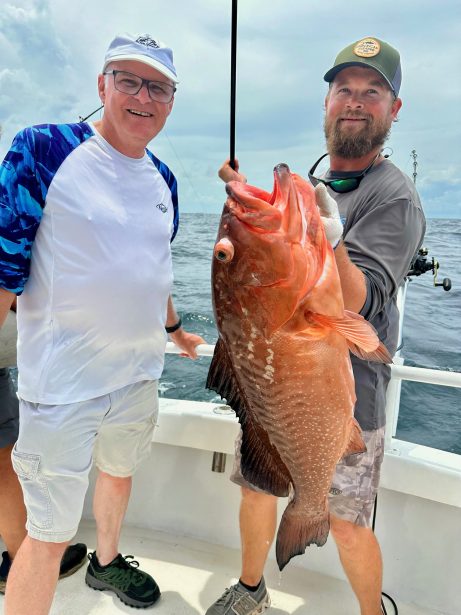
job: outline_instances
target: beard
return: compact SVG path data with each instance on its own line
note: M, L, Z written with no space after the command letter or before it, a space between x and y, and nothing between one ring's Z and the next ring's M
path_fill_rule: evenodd
M377 120L368 114L349 112L346 117L359 117L366 120L362 129L354 134L348 134L343 128L341 119L335 118L328 119L325 115L324 126L324 132L326 138L328 153L346 159L353 159L365 156L379 147L382 147L389 136L392 121L389 117L382 120Z

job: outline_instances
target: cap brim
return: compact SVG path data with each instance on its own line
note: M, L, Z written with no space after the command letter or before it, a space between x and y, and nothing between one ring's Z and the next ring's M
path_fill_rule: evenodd
M372 69L379 73L383 77L393 93L396 95L394 88L392 84L383 72L376 67L366 62L356 61L358 62L346 62L335 66L325 73L324 78L325 81L331 83L339 72L344 69L351 66L359 66Z
M125 61L123 60L137 61L147 65L155 69L171 80L175 83L179 83L176 75L166 68L162 63L149 58L143 55L129 54L124 54L120 55L117 55L106 59L103 68L103 73L109 63L116 61Z

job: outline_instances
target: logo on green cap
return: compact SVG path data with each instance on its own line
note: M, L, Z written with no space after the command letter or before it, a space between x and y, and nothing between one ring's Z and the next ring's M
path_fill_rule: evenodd
M379 54L381 47L378 41L372 38L365 38L357 42L353 50L354 54L360 57L368 58L373 57Z

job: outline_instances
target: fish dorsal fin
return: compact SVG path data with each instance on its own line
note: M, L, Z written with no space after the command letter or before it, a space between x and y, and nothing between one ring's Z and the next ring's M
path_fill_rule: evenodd
M360 315L345 309L343 318L337 318L314 313L308 314L313 320L324 327L333 329L345 338L350 351L361 359L383 363L392 363L392 358L387 349L380 341L376 332L372 325L368 322Z
M286 497L289 492L291 477L276 448L271 444L267 433L252 414L248 403L235 375L224 341L220 338L217 342L207 378L206 387L216 392L227 401L231 408L235 411L242 428L241 459L241 470L244 477L248 482L257 487L280 497Z
M350 438L342 457L345 457L361 453L366 452L366 446L363 440L362 435L361 429L356 419L352 417L352 423L351 427Z

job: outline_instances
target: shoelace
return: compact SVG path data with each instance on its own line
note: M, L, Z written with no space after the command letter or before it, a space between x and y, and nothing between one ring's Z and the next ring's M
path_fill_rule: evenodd
M139 566L139 562L136 560L135 560L133 555L125 555L127 556L122 556L128 565L134 568L138 568ZM128 561L129 558L131 558L131 561Z
M237 588L237 584L232 586L226 589L222 596L217 600L216 604L217 604L221 605L226 603L229 595L232 595L233 598L236 595L242 595L238 592Z
M108 570L104 572L104 576L108 583L113 584L123 591L127 591L129 589L130 585L139 587L142 586L145 580L142 574L136 570L139 566L139 562L131 555L118 557L114 564Z

